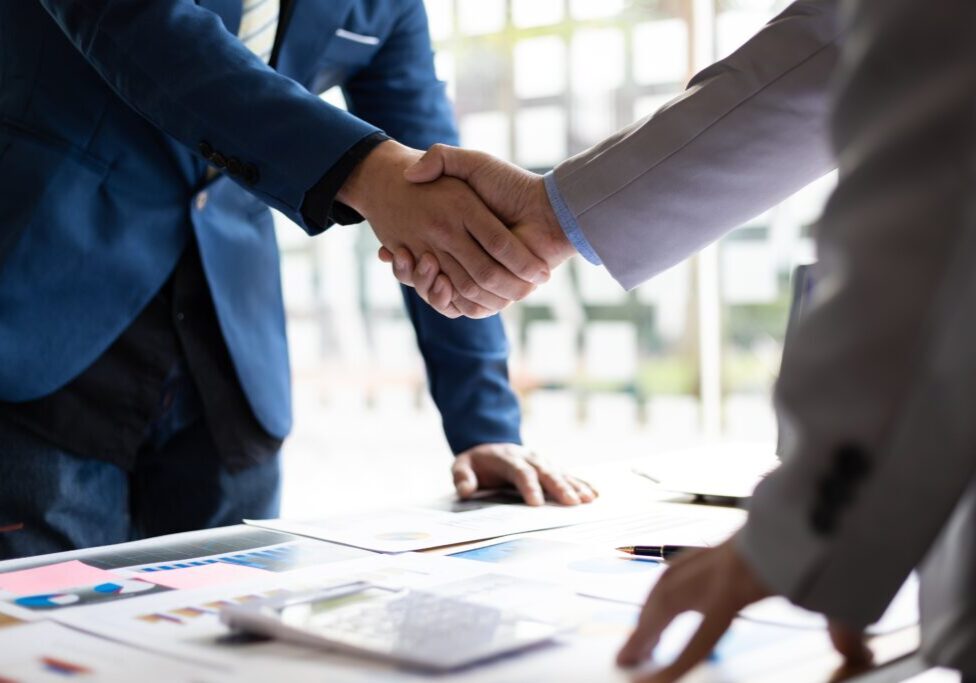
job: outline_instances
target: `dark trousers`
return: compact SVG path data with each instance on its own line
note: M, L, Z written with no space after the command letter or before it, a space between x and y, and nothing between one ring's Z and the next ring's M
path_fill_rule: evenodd
M280 455L242 471L230 472L219 461L200 408L199 398L188 375L177 379L172 405L151 425L132 472L110 463L75 455L52 444L0 415L0 528L21 526L16 530L0 533L0 560L109 544L170 533L239 523L244 518L277 517L280 500Z

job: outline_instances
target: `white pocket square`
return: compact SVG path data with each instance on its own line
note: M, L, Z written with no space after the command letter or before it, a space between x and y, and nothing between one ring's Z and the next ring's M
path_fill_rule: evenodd
M377 45L381 42L378 37L359 34L341 28L336 30L335 35L338 37L342 38L366 45Z

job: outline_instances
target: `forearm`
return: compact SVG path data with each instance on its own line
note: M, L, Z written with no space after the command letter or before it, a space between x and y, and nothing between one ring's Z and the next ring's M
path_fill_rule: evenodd
M816 0L795 3L738 51L695 77L685 93L649 119L637 123L555 168L555 177L559 190L593 248L614 277L629 289L685 258L733 228L769 208L833 167L827 132L828 84L837 59L836 1Z
M425 362L430 392L441 414L446 437L453 452L460 453L474 446L489 443L521 443L521 415L518 400L509 382L508 371L508 345L501 320L497 316L479 320L460 318L453 320L443 317L424 303L412 288L402 287L407 310L416 331L418 344Z

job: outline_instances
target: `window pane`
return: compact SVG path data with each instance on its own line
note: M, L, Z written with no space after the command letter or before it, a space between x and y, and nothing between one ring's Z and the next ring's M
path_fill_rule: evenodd
M620 13L624 7L624 0L571 0L570 7L573 18L578 19L590 19L597 18L612 17Z
M505 159L510 158L510 128L508 116L504 112L495 111L470 114L463 117L460 126L461 143L465 147L481 150L498 157Z
M507 54L499 51L481 41L470 41L458 47L457 61L458 77L456 89L459 112L470 112L496 109L506 101L511 88L509 76L509 64Z
M749 236L750 226L745 226L737 231L748 235L739 237L734 233L722 243L721 256L721 283L724 301L732 305L767 304L775 302L779 287L773 249L768 236L768 228L753 229L756 233Z
M512 0L512 16L513 24L518 27L528 27L550 25L563 20L563 0Z
M458 11L460 32L467 35L477 35L500 32L505 27L505 0L458 0Z
M429 26L432 39L436 41L443 40L451 36L453 32L453 5L452 0L425 0L425 3L428 16Z
M617 29L581 29L572 38L572 86L574 93L597 92L616 89L622 85L624 77L624 41L622 32Z
M518 164L532 168L544 168L552 166L566 157L566 115L562 108L553 106L521 109L517 114L516 123L516 156Z
M435 69L437 78L446 83L448 96L452 101L456 99L457 95L456 88L456 61L454 57L450 52L444 51L440 51L435 54Z
M615 132L618 127L616 123L616 104L613 92L607 93L592 93L574 97L573 102L573 118L572 123L573 145L573 153L593 145Z
M547 36L538 38L523 40L516 44L514 51L514 82L516 95L521 98L535 98L561 94L565 90L566 74L566 49L562 39L556 36Z
M724 11L717 17L716 26L716 41L718 57L722 58L729 55L759 31L772 16L772 11L757 9L749 10L743 9Z
M634 28L633 39L633 65L635 81L641 84L684 82L688 77L688 33L686 23L678 18L639 24Z
M629 322L619 321L617 322L593 322L586 328L584 335L584 367L588 377L598 382L625 382L633 379L636 369L637 347L636 328Z

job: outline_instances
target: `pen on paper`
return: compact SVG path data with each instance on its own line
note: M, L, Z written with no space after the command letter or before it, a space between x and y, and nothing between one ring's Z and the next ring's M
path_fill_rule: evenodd
M625 546L616 548L617 551L637 557L642 557L657 560L666 561L683 552L702 548L695 546L672 545L644 546L636 545L638 546Z

